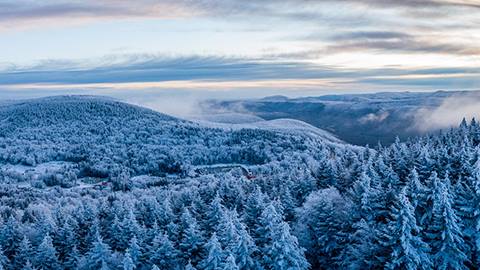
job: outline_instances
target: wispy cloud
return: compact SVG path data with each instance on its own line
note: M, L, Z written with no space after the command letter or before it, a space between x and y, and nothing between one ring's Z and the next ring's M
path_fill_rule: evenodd
M279 61L267 58L236 58L193 56L187 57L166 57L155 55L140 55L128 56L124 55L115 60L111 56L108 64L96 63L86 67L84 61L75 62L69 61L49 61L30 67L14 67L0 71L0 85L6 86L37 85L42 87L59 85L63 87L70 85L80 86L85 85L114 88L116 84L132 88L152 88L164 85L174 88L183 86L210 88L214 88L255 87L301 87L334 87L338 85L349 87L353 85L367 85L379 87L391 85L408 87L419 85L429 89L439 88L464 89L470 89L480 87L480 68L420 68L416 69L396 68L362 69L352 69L339 66L333 66L321 65L307 62L285 61Z
M337 43L328 47L329 50L339 52L357 50L371 50L391 52L429 53L444 54L453 54L469 56L476 55L480 55L480 47L475 43L465 44L454 42L442 41L440 36L424 37L417 37L409 34L398 32L354 32L340 35L333 38Z
M138 49L150 52L160 44L171 44L158 50L158 55L143 54L104 58L97 60L48 60L29 67L22 67L15 63L6 63L0 73L0 86L37 85L80 85L111 86L120 84L132 86L142 85L152 87L164 82L180 82L187 86L197 85L225 87L230 85L259 86L284 84L292 88L302 85L337 88L396 87L403 89L411 87L422 87L429 89L479 88L480 72L478 62L480 47L476 41L480 36L480 3L476 0L276 0L250 1L228 0L49 0L42 1L27 0L0 0L0 38L5 37L1 49L22 55L15 46L25 44L27 34L9 35L20 28L44 28L38 36L47 44L56 44L51 38L64 43L55 48L67 47L73 42L102 45L101 51L92 45L80 55L71 55L78 58L112 52L114 47L133 46L131 41L136 39L120 32L111 39L97 40L103 36L95 32L96 27L72 32L64 31L62 38L51 36L46 25L65 27L73 23L94 23L108 21L103 31L118 30L120 20L143 20L143 24L137 25L139 31L148 28L141 36L142 44L155 39L155 44ZM229 54L232 50L221 42L236 37L235 29L247 29L261 26L266 32L261 34L243 33L238 41L238 48L246 47L245 53ZM56 51L31 44L31 59L52 58ZM172 35L163 20L168 20L183 25L175 30L191 27L189 33ZM214 44L195 44L208 39L212 33L217 33ZM199 21L205 34L191 34ZM195 55L184 57L164 57L168 55ZM218 34L221 23L225 34ZM18 40L9 45L12 36ZM430 57L431 61L423 61L423 57ZM66 49L61 57L72 51ZM136 34L136 27L130 34Z

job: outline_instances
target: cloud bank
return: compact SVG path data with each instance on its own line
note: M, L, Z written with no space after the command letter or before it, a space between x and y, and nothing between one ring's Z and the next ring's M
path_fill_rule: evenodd
M167 57L156 55L141 55L128 56L124 55L116 59L110 58L108 62L114 64L106 64L102 61L86 65L86 61L53 61L41 63L30 67L11 67L0 70L0 87L17 88L60 88L77 87L115 88L122 85L126 88L154 88L163 85L175 88L193 88L200 86L213 89L277 87L293 88L298 87L324 89L355 90L359 86L369 86L375 89L383 89L387 87L411 87L420 86L425 90L431 90L447 86L453 89L474 89L480 87L480 68L399 68L356 69L340 66L333 66L294 60L280 61L269 58L207 57L203 56L175 57Z
M465 96L453 96L445 99L440 106L433 108L422 108L415 113L415 128L421 132L425 132L458 126L463 118L469 120L473 118L480 119L480 95L478 92Z

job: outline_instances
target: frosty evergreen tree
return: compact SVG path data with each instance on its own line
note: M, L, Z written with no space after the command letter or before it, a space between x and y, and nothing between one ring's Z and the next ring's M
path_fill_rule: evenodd
M154 264L163 269L172 269L178 264L177 255L178 257L178 252L174 247L172 243L169 239L165 234L161 234L156 236L153 241L152 245L149 250L149 254L150 264Z
M31 260L32 259L34 254L33 251L32 246L29 240L25 235L22 240L19 245L19 246L15 255L14 261L15 267L20 269L21 268L26 265L27 261Z
M404 188L399 196L397 205L394 211L392 220L389 225L389 236L392 252L391 257L386 266L389 269L406 269L410 270L419 269L429 269L432 267L432 263L429 258L429 246L420 238L420 230L416 222L414 210L406 195L406 191Z
M462 231L459 225L458 218L452 206L453 198L451 191L450 182L448 178L443 183L439 183L439 187L436 191L440 193L434 195L432 225L429 229L429 236L433 254L434 266L437 269L467 269L465 263L468 259L464 252L465 247L462 237Z
M225 263L223 267L223 270L239 270L240 268L236 265L234 256L231 254L229 254L226 259Z
M190 260L194 263L198 263L201 259L202 246L204 242L203 236L198 226L198 224L195 218L191 216L190 212L187 209L182 215L182 223L183 228L182 239L179 245L181 251L183 255L185 260Z
M47 269L51 268L55 269L59 268L59 264L55 249L52 243L52 238L47 234L44 238L40 245L38 247L35 258L35 266L41 269Z
M205 246L205 250L206 250L208 255L206 257L200 264L204 270L218 270L223 269L224 265L224 261L226 257L224 252L217 238L216 233L213 233L212 237L210 239Z
M303 248L299 246L297 238L290 233L290 227L282 219L278 214L273 204L269 204L262 213L261 220L262 227L261 228L264 239L259 243L262 243L261 248L265 254L263 257L264 266L268 269L280 270L287 269L308 269L309 265L305 257Z
M103 240L101 236L97 233L97 237L91 248L87 254L86 263L87 270L88 269L97 269L107 267L111 256L111 251L109 246L103 242Z
M123 270L134 270L136 268L135 264L132 259L130 253L126 252L123 261Z

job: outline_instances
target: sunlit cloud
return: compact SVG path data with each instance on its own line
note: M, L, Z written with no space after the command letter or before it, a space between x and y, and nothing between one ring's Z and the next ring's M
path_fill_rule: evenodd
M480 4L474 0L284 0L245 1L231 0L94 0L72 1L52 0L40 1L26 0L10 1L0 0L0 50L6 55L0 64L0 86L12 88L49 88L74 87L122 89L166 88L185 89L201 88L222 89L254 89L259 88L359 90L370 89L380 90L439 89L474 89L479 87L480 47L476 42L480 37ZM116 54L118 48L126 48L123 57ZM52 33L53 28L63 30Z
M408 87L421 86L426 89L450 88L455 89L471 89L480 88L480 68L470 67L426 68L382 68L354 69L343 66L331 66L297 61L275 61L269 58L235 58L194 56L186 57L166 57L149 55L129 57L125 55L109 64L89 63L93 66L84 66L87 61L71 62L47 62L29 67L16 67L0 71L0 86L19 89L79 89L83 88L98 89L209 89L216 90L278 88L296 90L319 89L353 90L360 87L381 90L386 86L399 86L399 90Z

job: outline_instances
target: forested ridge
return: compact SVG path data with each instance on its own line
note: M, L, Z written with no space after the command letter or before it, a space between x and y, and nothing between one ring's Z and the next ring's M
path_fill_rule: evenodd
M0 181L0 265L5 269L308 269L475 269L480 260L480 125L474 120L442 133L370 149L326 142L309 137L255 129L229 130L208 128L114 101L73 97L38 101L0 107ZM195 166L234 163L247 167L254 177L248 178L237 170L233 170L204 174L195 173ZM58 163L60 167L39 172L38 167ZM95 188L86 181L106 183L108 188ZM29 172L24 168L37 168Z

